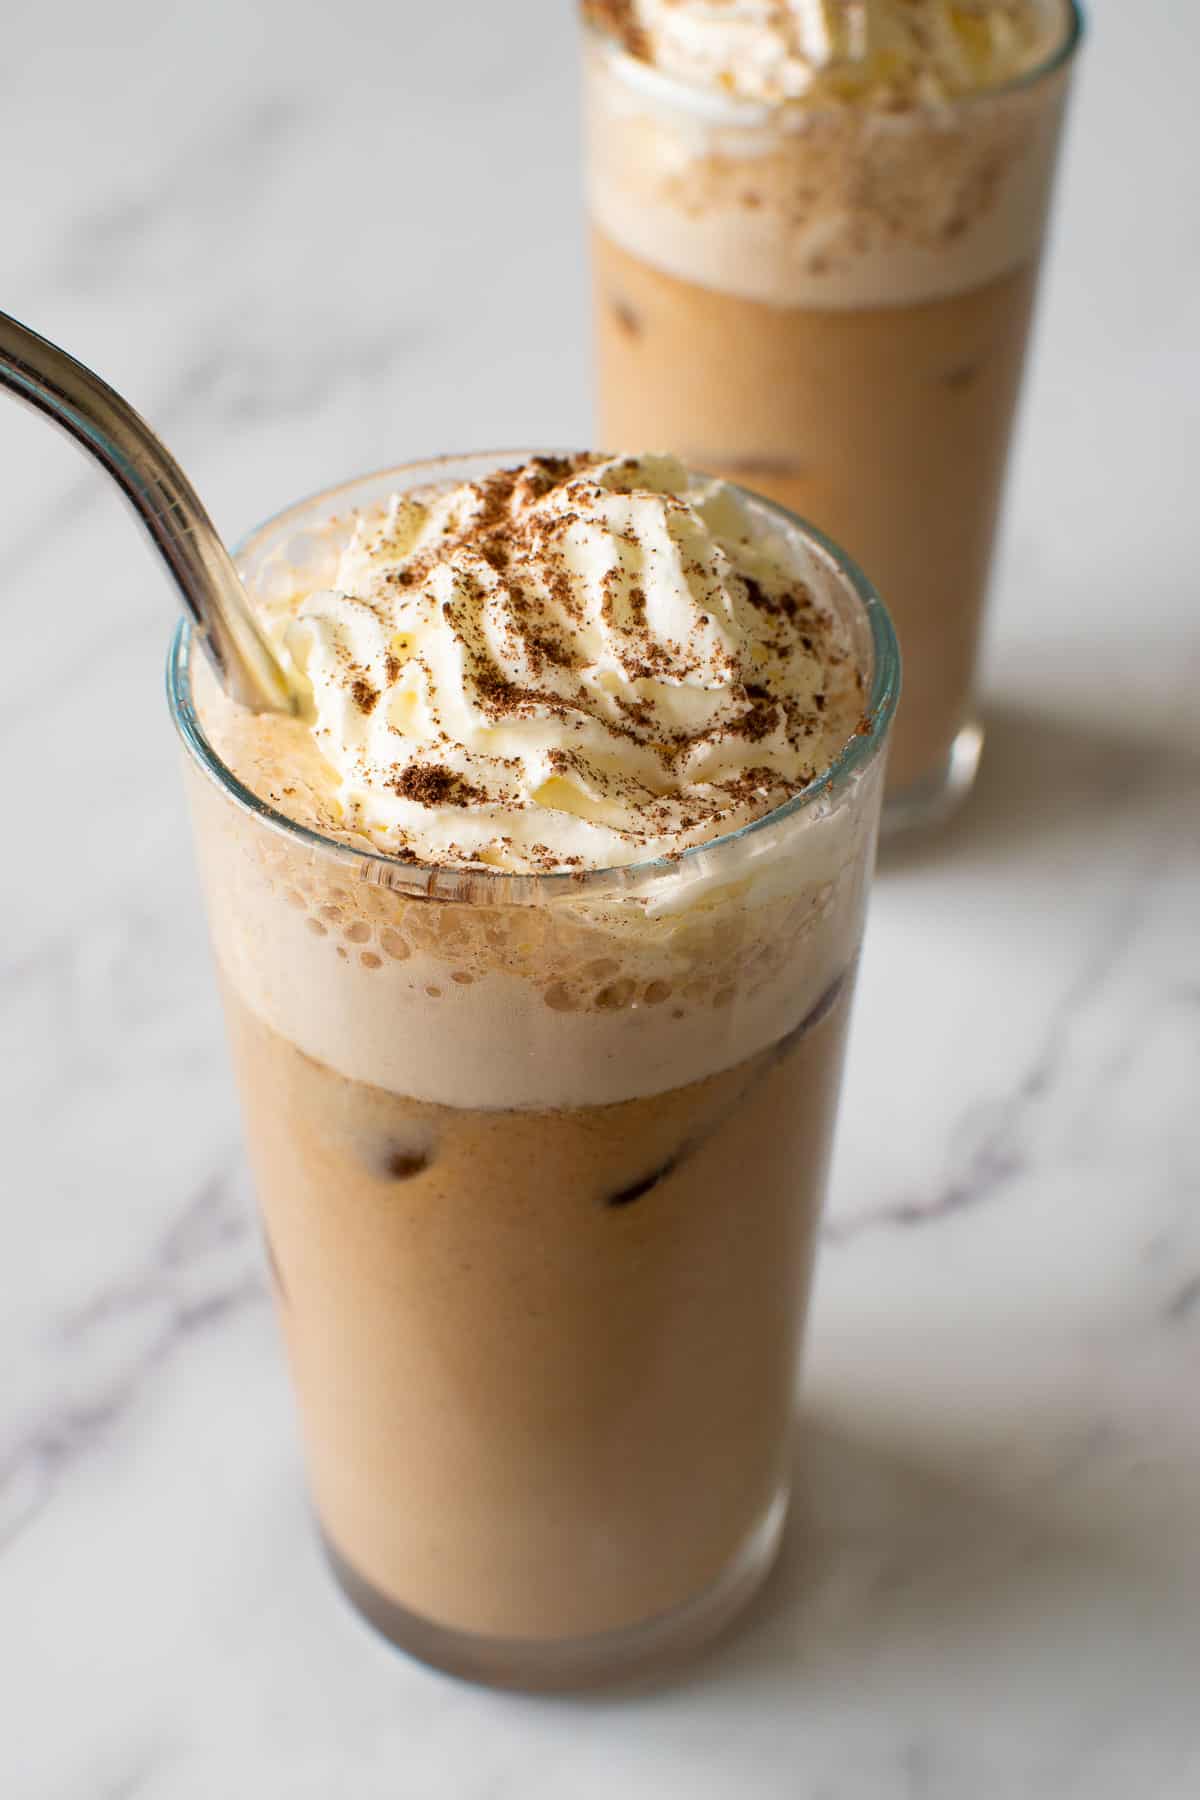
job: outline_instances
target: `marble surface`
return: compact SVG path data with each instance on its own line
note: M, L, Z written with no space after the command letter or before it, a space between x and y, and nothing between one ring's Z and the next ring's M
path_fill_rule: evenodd
M1094 0L1011 502L988 660L989 755L971 811L935 846L890 856L881 870L860 994L796 1451L800 1512L779 1576L740 1634L666 1691L637 1698L545 1703L472 1691L396 1657L362 1628L331 1590L309 1532L287 1387L266 1298L160 677L172 599L116 498L73 450L27 413L0 405L0 555L8 652L0 657L0 774L9 829L0 949L4 1202L0 1210L0 1792L9 1800L575 1796L1183 1800L1200 1792L1200 731L1194 473L1200 448L1200 176L1193 86L1200 22L1179 0ZM435 450L588 436L572 23L566 5L170 4L10 8L0 69L4 304L105 371L164 432L230 536L290 498L352 471Z

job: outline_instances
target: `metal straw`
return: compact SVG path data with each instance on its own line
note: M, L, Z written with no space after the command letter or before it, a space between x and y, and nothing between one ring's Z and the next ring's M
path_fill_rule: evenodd
M32 408L46 415L102 464L121 489L168 566L224 687L236 700L256 710L294 711L294 699L286 678L254 618L232 560L192 486L171 454L133 408L101 379L73 357L4 313L0 313L0 384Z

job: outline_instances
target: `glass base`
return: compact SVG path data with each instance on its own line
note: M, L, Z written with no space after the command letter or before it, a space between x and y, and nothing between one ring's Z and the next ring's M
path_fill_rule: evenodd
M981 758L984 741L984 728L979 720L971 719L959 730L945 758L934 773L899 793L885 795L880 831L881 840L887 841L942 825L959 809L973 787Z
M538 1692L578 1689L657 1678L717 1636L749 1603L768 1573L780 1548L788 1506L787 1488L783 1486L713 1585L680 1607L625 1628L586 1637L566 1639L526 1639L483 1636L442 1626L391 1601L358 1574L325 1537L322 1542L336 1580L356 1610L397 1648L457 1677L491 1686Z

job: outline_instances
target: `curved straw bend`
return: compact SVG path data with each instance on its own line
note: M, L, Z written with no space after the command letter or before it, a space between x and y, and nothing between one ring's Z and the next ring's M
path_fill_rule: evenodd
M254 710L293 710L293 698L285 676L251 613L234 564L193 487L168 450L134 409L103 380L67 353L7 315L0 312L0 385L54 422L101 463L125 495L169 569L228 693Z

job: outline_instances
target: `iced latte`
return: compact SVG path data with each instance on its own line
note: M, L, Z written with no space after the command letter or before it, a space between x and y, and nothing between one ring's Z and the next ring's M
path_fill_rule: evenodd
M1077 16L1064 0L610 0L585 0L588 135L601 441L658 443L796 509L845 544L888 598L905 656L905 694L890 753L887 819L897 825L936 819L970 786L981 740L973 699L983 604L1036 280Z
M708 1635L748 1597L772 1559L785 1508L796 1355L872 858L896 668L887 618L856 572L783 512L669 458L477 460L397 471L306 504L261 530L242 557L251 598L304 696L303 718L253 716L228 701L181 637L170 675L276 1300L294 1377L316 1509L334 1570L359 1607L396 1642L449 1669L497 1682L550 1685L627 1672Z

